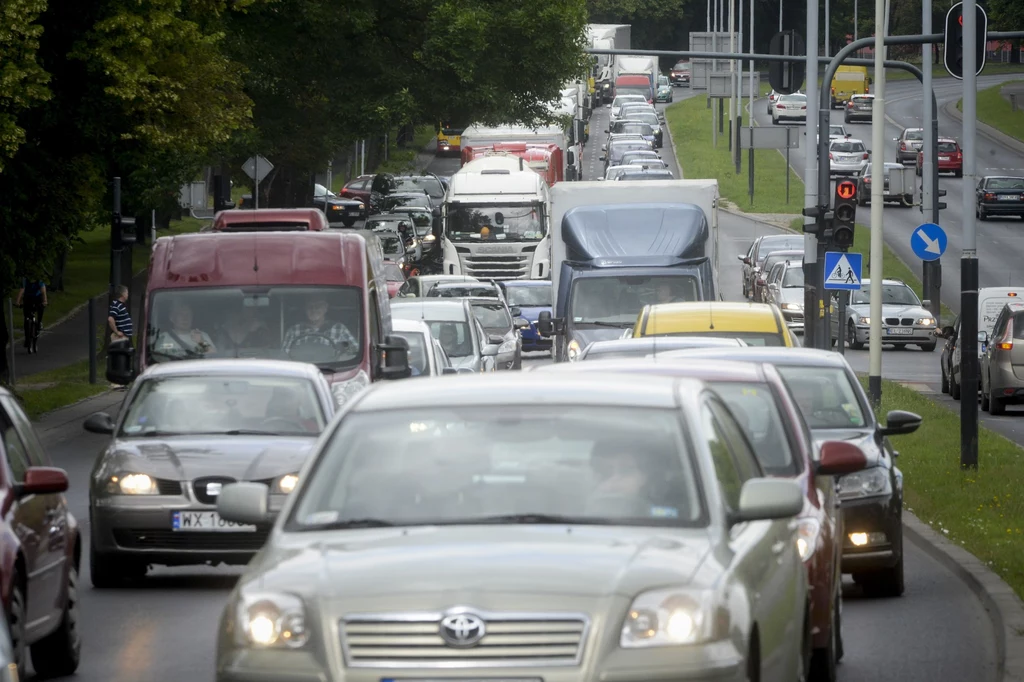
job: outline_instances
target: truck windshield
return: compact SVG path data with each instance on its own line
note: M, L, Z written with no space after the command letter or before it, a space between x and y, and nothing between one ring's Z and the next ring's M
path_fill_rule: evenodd
M351 286L313 287L284 285L256 291L235 287L168 289L155 292L150 301L147 325L146 359L150 363L209 358L254 358L292 360L311 363L326 369L336 370L356 365L362 357L363 317L362 290Z
M691 275L660 275L656 276L616 276L580 278L573 285L570 311L574 325L596 324L632 327L644 306L650 304L695 301L701 300L698 279Z
M448 211L448 237L453 241L510 241L514 242L539 241L545 236L543 209L539 204L495 205L450 204Z
M514 307L550 307L552 304L552 292L550 284L546 286L506 286L506 294L508 305Z

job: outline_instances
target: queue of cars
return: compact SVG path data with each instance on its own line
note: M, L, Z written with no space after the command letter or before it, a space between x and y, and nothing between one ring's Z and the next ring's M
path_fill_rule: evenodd
M656 150L664 147L664 115L641 95L624 94L616 96L612 101L609 128L604 131L608 135L607 142L602 147L600 159L604 164L604 177L599 179L610 181L632 181L673 179L674 175ZM664 82L662 86L668 100L659 99L658 101L671 101L671 84Z

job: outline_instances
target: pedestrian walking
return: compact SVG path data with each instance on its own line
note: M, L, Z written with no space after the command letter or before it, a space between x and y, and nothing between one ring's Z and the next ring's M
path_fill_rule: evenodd
M110 342L127 341L131 342L133 334L133 323L126 304L130 290L125 285L120 285L115 288L115 298L111 301L108 311L108 326L111 332Z

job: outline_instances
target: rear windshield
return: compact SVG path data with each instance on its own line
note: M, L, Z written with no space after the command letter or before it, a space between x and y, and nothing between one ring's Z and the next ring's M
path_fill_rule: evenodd
M842 153L859 153L865 151L865 146L860 142L837 141L832 144L831 151L834 151Z
M797 287L802 288L804 285L804 272L802 267L792 267L786 269L782 282L782 288L790 288Z
M632 133L646 136L653 135L653 131L650 125L646 123L625 121L623 122L616 123L614 127L614 133Z
M952 153L958 151L956 143L948 142L939 142L938 145L938 152L947 152Z
M443 199L445 195L444 189L440 182L436 178L428 176L421 176L415 177L405 176L395 177L396 191L421 192L425 190L427 194L433 198Z
M919 129L913 130L907 130L905 133L905 140L919 141L923 140L923 131Z
M633 94L642 96L645 100L649 98L650 94L650 87L634 86L616 86L616 90L624 94Z
M674 179L674 177L670 171L649 171L651 172L633 173L623 173L616 179L619 181L638 181L664 179Z
M1024 190L1024 178L989 178L985 186L988 189Z
M711 330L704 332L682 332L665 334L647 335L645 336L710 336L735 338L744 341L748 346L755 347L785 347L785 341L780 333L758 332L737 332L717 330Z

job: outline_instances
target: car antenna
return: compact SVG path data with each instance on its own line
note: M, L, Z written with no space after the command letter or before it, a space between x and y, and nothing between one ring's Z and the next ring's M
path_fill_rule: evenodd
M709 328L712 332L715 329L713 319L713 301L709 301L709 322L710 326Z
M258 231L254 233L254 249L253 258L254 256L253 271L257 273L259 269L258 258L258 236L259 232Z

